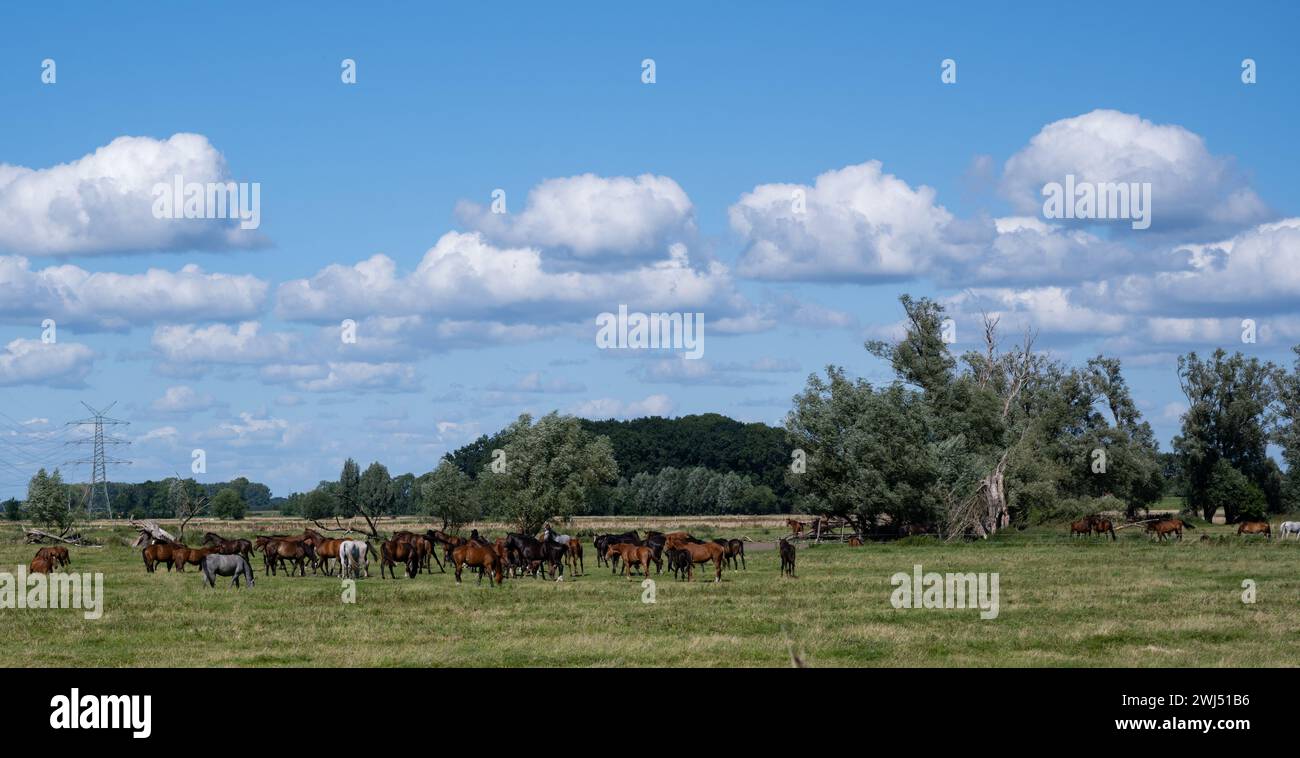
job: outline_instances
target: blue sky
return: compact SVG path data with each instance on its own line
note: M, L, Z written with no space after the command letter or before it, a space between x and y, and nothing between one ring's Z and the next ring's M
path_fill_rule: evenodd
M980 309L1001 314L1009 334L1025 324L1038 330L1040 347L1073 362L1101 351L1122 357L1139 403L1167 448L1181 410L1175 356L1222 346L1285 361L1300 338L1300 208L1295 4L1256 3L1247 10L1159 3L1062 6L719 3L433 5L136 3L115 5L46 3L6 9L0 60L0 496L21 494L33 465L75 458L64 422L85 415L79 401L117 405L133 466L109 472L116 480L188 474L192 449L206 450L209 481L246 474L283 495L335 475L344 456L385 462L393 472L430 470L440 455L527 412L565 411L593 417L712 412L778 424L808 374L832 362L876 381L888 376L860 344L896 332L901 292L944 299L958 324L956 349L972 348ZM260 183L262 224L253 234L233 233L230 222L153 220L148 189L181 170L190 178ZM1038 188L1069 173L1093 180L1151 184L1153 229L1141 233L1113 220L1068 223L1042 218ZM623 303L644 310L705 313L706 354L697 362L670 351L598 351L594 317ZM359 322L355 346L336 339L341 319ZM1258 343L1242 344L1239 323L1257 321ZM496 189L505 190L508 215L487 212ZM341 60L356 61L357 84L340 82ZM1256 60L1258 82L1242 83L1242 59ZM58 323L57 344L42 343L42 320ZM956 61L957 82L940 82L942 60ZM41 82L43 60L55 61L56 83ZM794 191L803 190L808 211L791 215ZM655 83L642 83L643 59L655 60Z

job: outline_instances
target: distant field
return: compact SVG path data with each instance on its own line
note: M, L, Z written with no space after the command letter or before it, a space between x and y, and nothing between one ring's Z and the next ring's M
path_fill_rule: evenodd
M559 583L529 579L508 580L501 588L454 583L450 573L382 581L377 574L358 583L356 605L344 605L338 577L262 577L252 590L206 589L198 572L146 574L137 551L125 546L126 531L92 530L105 548L72 548L73 570L105 573L105 616L93 622L74 610L0 610L0 639L6 640L5 666L788 666L791 645L813 666L1278 666L1300 662L1300 542L1242 540L1225 527L1204 525L1179 544L1151 544L1135 529L1121 530L1118 543L1068 539L1062 529L1031 529L979 543L943 544L924 538L857 548L829 544L799 550L798 579L781 578L776 551L750 549L748 571L727 571L721 584L676 582L667 574L657 577L657 603L643 604L641 585L597 568L588 543L587 574ZM998 572L1001 612L995 620L980 620L977 610L895 609L890 605L890 576L920 563L926 571ZM693 520L691 528L701 536L745 534L764 542L786 531L771 519L727 519L721 529ZM12 527L0 533L0 570L13 571L35 552ZM1240 600L1245 578L1256 582L1258 598L1252 606ZM235 523L216 530L230 535L249 534L254 524ZM619 524L641 528L654 519Z

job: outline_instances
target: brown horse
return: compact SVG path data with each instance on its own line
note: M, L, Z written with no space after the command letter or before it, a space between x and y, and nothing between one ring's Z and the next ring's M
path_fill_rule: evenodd
M246 561L250 559L253 548L253 543L246 539L236 539L228 540L213 532L206 532L203 538L201 545L215 548L217 553L227 555L240 554Z
M1104 517L1095 517L1093 523L1093 530L1095 534L1105 536L1108 532L1110 537L1113 541L1117 541L1117 537L1112 522L1108 519Z
M669 535L664 547L686 551L689 561L687 581L693 581L693 564L702 564L712 561L715 567L715 582L720 582L723 563L726 556L726 549L714 542L690 542L674 535L685 533L675 533Z
M431 530L426 531L425 536L434 542L443 545L444 549L444 562L451 562L454 548L464 544L468 541L466 538L456 535L451 535L439 530ZM442 565L440 562L440 569Z
M155 542L142 549L141 553L147 572L154 573L157 564L165 563L169 572L172 570L174 564L173 551L176 545L163 542Z
M781 572L783 576L795 577L795 571L796 549L785 539L779 540L779 549L781 561Z
M38 555L30 563L28 569L30 573L50 574L54 567L52 558Z
M313 573L315 574L318 567L327 575L333 575L329 563L329 559L338 559L340 546L344 540L327 538L311 529L304 529L304 541L311 542L316 554L316 561L313 565Z
M793 519L787 519L786 524L791 530L793 537L800 537L804 529L808 527L807 523L798 521Z
M583 556L583 546L580 539L572 536L567 544L568 552L567 558L573 575L580 575L585 573L585 566Z
M183 572L186 564L201 565L203 560L206 556L217 552L215 548L189 548L183 545L176 545L172 552L172 555L177 571Z
M397 562L401 562L405 564L408 577L414 579L419 572L420 560L418 548L411 542L401 542L395 539L391 539L382 543L380 552L381 562L381 578L384 578L385 567L392 578L396 579L394 569Z
M43 547L38 550L36 557L46 557L50 559L54 568L70 565L70 558L67 548L62 546L53 546L51 547Z
M456 583L461 583L461 578L463 567L468 566L479 569L479 581L480 585L484 574L488 574L490 586L494 577L498 587L503 581L503 563L497 551L496 546L487 546L475 541L467 541L452 550L451 559L453 563Z
M1177 518L1173 519L1165 519L1148 523L1145 530L1148 534L1154 534L1158 541L1163 541L1171 534L1175 534L1180 541L1182 538L1182 533L1184 526L1188 529L1196 529L1193 525L1182 520Z
M643 576L648 576L648 567L654 559L654 552L652 548L645 546L639 546L625 543L610 545L607 551L606 558L610 560L617 558L622 560L621 574L628 576L629 580L635 580L631 570L631 566L640 566Z
M393 539L411 543L416 548L421 568L431 574L431 566L434 561L438 561L434 540L427 536L408 531L399 531L394 533ZM442 565L439 560L440 570Z
M1269 522L1265 521L1245 521L1240 524L1238 530L1237 535L1243 535L1262 534L1271 539L1271 526Z
M848 545L852 547L860 547L864 544L861 539L855 535L850 537L848 541Z
M285 538L281 539L271 538L262 543L265 571L271 575L276 575L277 563L283 568L284 563L289 562L288 574L292 575L295 565L301 576L305 576L305 565L308 560L314 561L316 557L312 543L302 539Z
M1091 515L1082 519L1075 521L1070 524L1070 536L1073 537L1080 535L1087 537L1092 535L1094 523L1094 519Z
M732 539L718 538L713 541L723 547L726 551L726 561L729 568L745 568L744 544L742 540L738 539Z

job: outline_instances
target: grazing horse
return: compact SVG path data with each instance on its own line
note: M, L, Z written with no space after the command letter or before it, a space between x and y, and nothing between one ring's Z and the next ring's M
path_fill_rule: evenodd
M141 553L147 572L154 573L157 564L165 563L169 572L172 570L174 562L173 556L174 544L163 542L155 542L142 549Z
M1300 538L1300 522L1292 521L1284 521L1279 525L1280 539L1286 539L1289 534L1295 534L1299 540Z
M37 555L30 563L28 569L30 573L50 574L53 568L53 559L49 557Z
M245 579L248 587L252 587L254 583L254 572L248 561L242 555L213 553L204 557L202 561L202 571L204 579L209 586L215 589L215 576L233 576L231 586L238 587L241 576Z
M173 550L172 555L178 572L183 572L186 564L201 566L203 559L207 556L216 552L215 548L190 548L186 546L178 544Z
M390 576L395 579L395 567L397 561L405 564L408 577L414 579L419 571L420 561L418 548L410 542L401 542L395 539L391 539L382 543L380 551L381 567L381 578L385 578L385 569L387 569Z
M494 546L486 546L477 541L470 540L454 548L451 553L456 583L461 583L462 570L466 565L479 570L480 585L484 574L489 575L489 585L494 578L498 587L503 581L502 559Z
M618 557L622 559L622 574L627 575L630 581L635 579L630 569L634 566L641 566L643 576L648 576L649 563L653 561L653 550L645 545L639 546L626 543L609 545L607 558Z
M686 551L675 548L665 548L663 554L667 562L669 570L673 572L675 578L682 580L686 578L690 565L690 559L689 555Z
M1145 529L1147 533L1155 535L1158 541L1164 541L1171 534L1176 534L1178 539L1182 540L1182 532L1184 527L1194 530L1196 528L1193 525L1180 519L1165 519L1148 523Z
M425 536L444 547L444 556L443 561L447 563L451 562L453 549L463 544L467 541L465 538L455 535L450 535L440 530L427 530ZM445 568L442 568L442 563L439 563L440 567L445 574Z
M373 547L367 542L363 540L346 540L340 545L339 553L341 577L348 577L359 578L364 570L364 577L369 577L368 563L370 554L375 554Z
M685 538L677 537L674 533L669 535L665 546L687 551L689 563L687 581L693 581L693 565L702 564L712 561L715 568L715 582L720 582L723 563L726 556L726 549L716 543L710 542L692 542Z
M1108 533L1113 542L1118 540L1112 522L1107 518L1098 516L1093 519L1093 533L1104 536Z
M214 547L218 553L226 555L239 554L249 561L253 548L253 543L246 539L239 539L227 540L212 532L206 532L200 544L210 547Z
M67 548L62 546L54 546L52 547L43 547L38 550L36 557L45 557L50 559L54 568L70 565L70 558Z
M416 548L419 557L421 568L430 574L432 562L437 560L435 541L428 536L414 533L409 531L400 531L395 533L393 538L400 541L412 543ZM439 561L440 569L443 565Z
M1262 534L1271 539L1271 526L1269 522L1265 521L1247 521L1240 523L1237 534L1240 535Z
M564 558L568 548L551 539L540 541L528 535L508 532L506 539L507 551L513 561L529 568L535 578L537 574L537 569L541 567L544 575L546 567L550 567L550 577L562 582L564 578Z
M801 536L804 529L808 527L807 523L791 519L787 519L786 524L791 530L793 537L797 538Z
M1089 516L1082 519L1075 521L1070 524L1070 536L1073 537L1081 535L1087 537L1092 535L1094 526L1094 517Z
M779 549L781 561L781 572L783 576L795 577L796 549L785 539L779 540Z

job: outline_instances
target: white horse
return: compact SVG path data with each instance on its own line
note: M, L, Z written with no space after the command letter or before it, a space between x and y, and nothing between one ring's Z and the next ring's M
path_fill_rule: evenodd
M1281 539L1285 539L1288 534L1295 534L1299 540L1300 538L1300 522L1292 521L1283 521L1279 528Z
M360 540L344 540L339 547L339 557L342 577L360 577L364 571L364 577L369 577L368 564L368 558L373 549L368 542Z

